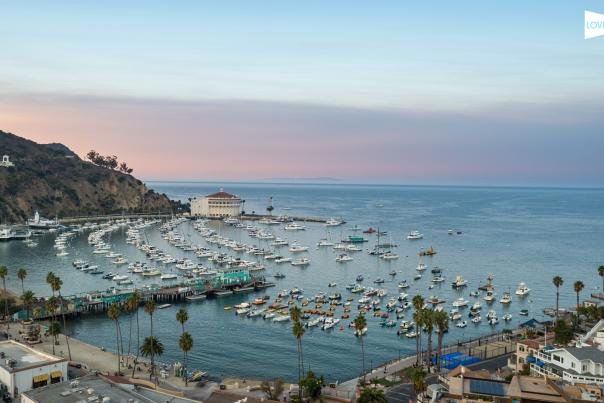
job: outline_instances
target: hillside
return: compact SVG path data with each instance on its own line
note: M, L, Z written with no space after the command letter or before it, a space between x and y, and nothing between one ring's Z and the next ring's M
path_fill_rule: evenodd
M0 223L21 223L37 210L45 217L62 217L125 212L169 212L179 207L165 195L157 193L149 189L140 181L128 174L97 166L81 159L62 143L40 144L0 130L0 155L8 155L14 167L0 167Z

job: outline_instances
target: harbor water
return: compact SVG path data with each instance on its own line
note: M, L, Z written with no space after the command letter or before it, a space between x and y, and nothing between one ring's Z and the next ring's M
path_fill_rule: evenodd
M203 370L216 377L267 378L281 377L291 381L297 378L296 349L290 322L280 323L237 316L223 308L269 294L272 301L280 290L300 287L309 299L319 292L341 292L344 298L353 295L344 288L362 274L365 287L386 288L389 297L396 297L402 291L410 295L436 296L446 301L445 310L450 311L453 301L463 296L472 304L476 299L469 296L492 272L497 301L488 308L480 296L484 316L490 307L500 315L512 313L512 321L491 327L484 320L478 325L469 322L466 309L461 311L468 324L465 328L451 327L445 338L445 344L516 326L528 318L545 319L542 308L555 306L555 288L552 283L552 276L561 275L565 282L560 291L561 306L572 306L577 298L571 283L581 279L586 285L582 298L602 289L596 268L603 263L604 225L604 189L517 188L238 183L231 184L150 182L150 187L171 197L185 201L191 197L213 193L220 187L243 198L245 211L265 214L271 196L274 208L273 215L310 216L342 218L346 223L335 228L316 223L304 223L306 231L285 231L282 226L256 225L281 237L310 247L305 255L312 261L308 267L295 267L244 254L241 258L263 262L267 269L260 273L277 286L259 292L173 305L154 314L154 332L165 345L165 354L158 360L169 364L183 359L178 347L179 326L174 317L178 309L185 306L190 314L185 328L193 335L195 347L189 354L190 368ZM31 289L39 296L50 295L50 290L44 279L50 269L62 278L64 295L108 288L116 283L73 269L72 261L85 258L102 270L130 274L136 285L161 283L160 278L142 279L126 272L127 265L118 268L106 258L93 255L85 232L69 241L68 256L57 257L53 244L56 233L37 237L38 246L32 248L20 241L0 243L0 261L9 267L8 287L17 293L21 293L21 282L16 276L17 268L26 267L25 289ZM329 381L346 380L361 372L360 343L348 326L349 320L342 320L343 330L338 326L326 332L317 328L307 329L303 339L305 365ZM415 340L397 336L396 328L384 328L379 325L380 319L369 314L365 340L366 362L369 367L415 350ZM84 316L71 322L68 328L73 337L109 350L115 350L115 326L102 314ZM322 237L336 242L351 235L361 235L369 240L361 245L362 251L348 253L354 260L338 264L335 259L339 252L329 248L317 248L316 244ZM386 232L379 241L398 244L393 250L400 259L384 260L366 253L377 243L376 235L352 231L353 226L363 230L370 227ZM269 242L251 238L245 230L216 221L207 224L221 236L270 249ZM175 257L197 260L195 254L172 246L159 234L159 225L145 228L145 240ZM145 254L125 242L125 228L112 233L109 239L113 250L122 254L130 261L145 260ZM215 245L208 245L189 221L176 229L191 243L219 250ZM438 254L423 259L428 268L422 279L414 281L419 251L432 246ZM445 281L432 287L430 269L436 266L442 269ZM150 317L139 311L141 337L148 335ZM532 292L521 299L513 294L519 282L525 282ZM462 275L470 284L457 291L450 286L456 275ZM129 318L124 315L120 321L125 345L128 350ZM505 306L497 302L506 290L512 293L512 304ZM424 233L423 239L409 240L405 237L412 229ZM410 288L399 290L398 283L406 279ZM161 267L163 272L178 271L172 266ZM272 278L278 270L286 276L282 279ZM385 280L385 284L372 284L379 276ZM529 310L529 316L519 316L521 309ZM408 310L404 319L411 320L412 310ZM224 247L222 252L237 256ZM338 283L336 287L328 288L330 282ZM280 253L291 255L285 247ZM356 302L351 315L356 316ZM343 314L340 306L335 315Z

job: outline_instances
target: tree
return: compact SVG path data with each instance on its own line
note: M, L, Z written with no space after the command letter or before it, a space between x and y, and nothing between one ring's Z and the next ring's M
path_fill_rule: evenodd
M571 341L573 337L573 333L572 328L568 325L566 321L560 319L556 321L554 329L554 335L555 333L554 339L556 343L563 344L567 344Z
M61 288L63 283L61 279L57 276L53 274L50 285L54 295L55 290L58 294L60 303L60 307L63 325L64 335L66 342L68 353L69 360L72 359L69 342L69 338L67 329L66 324L66 320L64 310L64 303L63 299L61 295Z
M120 375L121 370L120 369L120 336L121 332L119 324L119 318L121 314L120 308L115 304L111 304L108 309L107 314L109 318L115 322L116 330L116 334L117 356L117 375Z
M432 335L434 328L434 311L428 309L424 309L423 314L422 321L427 333L427 353L428 367L432 366L431 365L432 353Z
M580 304L579 299L580 301L580 293L584 288L584 283L581 281L576 281L573 286L574 290L577 295L577 308L578 308Z
M555 276L552 281L556 288L556 318L558 318L559 314L559 289L563 284L564 282L561 276Z
M427 373L421 368L406 368L406 372L410 379L413 386L414 392L417 394L424 392L426 389L426 385L425 380Z
M28 290L23 293L22 297L22 301L26 308L27 312L27 317L29 320L30 316L31 307L34 301L34 292L30 290Z
M279 396L283 393L284 389L284 384L282 379L278 378L273 381L272 384L269 381L263 380L260 386L261 391L265 394L268 400L279 401Z
M298 382L299 388L301 380L304 375L304 370L301 339L305 332L303 325L300 321L301 317L301 311L299 307L293 306L290 310L290 317L293 322L292 329L292 333L296 340L297 357L298 365Z
M356 403L388 403L388 402L383 391L374 387L366 387L362 389L359 397L356 401Z
M443 311L435 311L433 319L435 324L438 330L437 341L438 345L437 350L437 366L440 371L441 368L441 363L442 345L444 334L448 329L448 321L449 321L447 313Z
M24 287L24 279L25 279L27 275L27 270L24 268L18 269L17 276L21 282L22 286L22 294L25 292Z
M185 386L188 386L188 353L193 347L193 340L191 335L187 332L183 332L180 337L179 342L179 348L183 351L184 359L183 377L185 381Z
M363 330L367 325L367 321L362 312L357 316L353 322L355 326L356 332L359 338L361 346L362 360L362 366L363 382L365 382L365 364L364 341L364 337Z
M56 322L54 319L56 310L58 305L55 296L51 296L45 303L45 309L47 313L51 315L51 325ZM50 327L49 329L49 333L53 336L53 356L55 353L55 347L58 343L57 334L58 336L59 332L54 333L50 331Z
M182 308L176 313L176 320L180 323L182 328L182 332L180 333L184 333L185 330L184 325L188 320L189 319L187 310Z
M309 397L313 400L318 399L321 394L322 389L324 385L324 380L323 376L317 377L313 371L309 370L305 377L300 384L300 391L304 390L303 396Z
M153 335L153 315L156 309L156 303L152 300L146 300L144 308L145 312L150 316L150 337L146 338L140 351L143 352L142 348L143 348L144 344L148 339L153 340L157 340ZM152 379L155 374L155 370L154 359L155 357L154 350L148 350L150 355L151 363L151 370L150 379Z
M134 292L128 298L128 303L130 306L131 311L135 311L136 315L136 326L137 342L136 355L133 366L132 377L134 377L140 351L140 339L139 316L139 307L141 300L141 296L138 290Z
M53 338L53 356L55 353L55 347L58 343L58 335L59 335L61 331L60 324L56 321L52 321L49 326L49 330L48 328L49 333Z
M604 293L604 265L600 265L597 270L599 275L602 279L602 290Z
M142 356L146 357L150 357L151 361L151 366L150 379L155 379L155 372L154 357L163 355L164 350L164 346L155 336L149 336L144 339L143 343L140 348L140 352Z
M6 286L6 277L8 274L8 269L7 267L3 265L4 266L0 266L0 278L2 279L4 292L4 299L5 317L7 325L7 333L10 328L10 321L8 311L8 296Z
M412 304L415 310L413 315L413 319L415 322L417 336L416 337L416 364L419 365L421 360L421 336L422 318L422 314L421 312L425 303L423 297L420 295L415 295L412 300Z

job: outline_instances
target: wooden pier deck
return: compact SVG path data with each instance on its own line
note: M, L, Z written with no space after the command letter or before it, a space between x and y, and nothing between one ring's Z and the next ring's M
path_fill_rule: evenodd
M155 212L132 214L117 214L99 215L81 216L58 218L59 224L64 225L75 224L89 222L109 221L113 220L128 219L146 219L169 218L175 215L171 212L165 212L159 211Z

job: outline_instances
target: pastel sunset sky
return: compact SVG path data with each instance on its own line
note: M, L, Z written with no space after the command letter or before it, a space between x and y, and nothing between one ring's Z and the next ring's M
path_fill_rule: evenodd
M603 1L414 2L392 1L102 1L0 1L3 19L0 29L0 129L40 142L62 142L83 156L90 149L119 156L135 169L135 175L148 180L201 180L332 177L347 181L394 183L434 183L604 185L604 37L583 40L584 9L604 13Z

